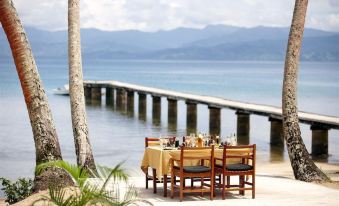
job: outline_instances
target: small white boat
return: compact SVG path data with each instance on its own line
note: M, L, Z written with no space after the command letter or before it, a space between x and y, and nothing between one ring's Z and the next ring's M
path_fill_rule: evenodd
M53 89L53 93L57 95L69 95L69 86L70 85L66 84L62 87L58 87L57 89Z

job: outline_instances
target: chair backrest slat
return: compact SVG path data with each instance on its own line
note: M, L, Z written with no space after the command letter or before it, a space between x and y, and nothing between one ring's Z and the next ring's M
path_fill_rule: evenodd
M214 145L213 145L209 147L187 147L183 146L181 147L180 160L180 168L181 172L183 171L184 163L185 160L194 160L192 159L200 160L204 159L209 161L213 165L211 165L213 168L214 150ZM208 155L206 154L208 151Z
M240 158L251 159L254 157L251 155L227 155L227 158Z
M253 168L255 167L256 148L256 144L252 144L254 145L248 145L230 146L224 146L223 149L223 157L222 161L223 169L226 168L227 163L227 159L239 159L243 160L241 162L243 163L247 161L247 160L251 160Z
M157 144L155 145L160 145L160 138L152 137L145 137L145 147L146 147L150 146L150 142L154 143L154 145ZM173 141L177 140L176 139L176 137L167 137L169 138L165 138Z

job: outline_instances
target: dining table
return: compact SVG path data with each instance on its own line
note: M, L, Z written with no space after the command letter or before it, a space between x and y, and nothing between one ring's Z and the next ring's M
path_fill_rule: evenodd
M180 152L181 152L180 148L170 147L163 147L159 145L151 146L145 148L144 154L142 159L141 166L142 171L146 173L149 167L156 169L157 178L163 181L164 193L164 197L167 197L167 175L171 173L171 167L170 163L171 158L179 160L180 158ZM205 156L210 152L207 150L194 150L196 151L189 151L195 154L191 154L189 155ZM222 158L223 154L223 149L218 147L214 149L214 158ZM196 165L200 162L196 160L188 160L184 162L184 166L192 166ZM237 163L241 161L240 159L236 160L232 160L231 162L228 161L227 163ZM245 153L248 151L243 149L244 150L240 150L241 153ZM202 154L205 153L205 155Z

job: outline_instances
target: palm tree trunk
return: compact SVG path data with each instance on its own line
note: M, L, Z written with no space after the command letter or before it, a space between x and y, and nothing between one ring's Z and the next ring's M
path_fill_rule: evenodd
M299 180L310 182L311 181L321 181L328 180L328 178L314 163L310 157L302 139L299 125L297 103L297 87L299 59L303 34L308 0L296 0L292 22L289 35L288 44L285 61L283 88L282 98L283 128L283 134L286 141L287 148L290 159L291 165L293 169L295 178Z
M47 99L37 68L28 40L15 8L13 4L12 0L0 0L0 20L3 28L7 36L12 52L13 57L23 92L29 116L34 138L36 153L36 165L49 161L62 160L62 157L57 135L48 103ZM49 168L36 177L35 175L35 190L42 190L47 188L49 184L59 183L69 185L66 180L70 180L65 177L65 173L60 170Z
M74 139L76 151L77 161L77 165L90 169L94 170L96 169L91 146L89 139L87 122L86 115L84 93L83 81L82 66L81 53L80 30L80 21L79 14L80 0L68 0L68 37L69 67L69 74L70 96L71 109L73 132Z

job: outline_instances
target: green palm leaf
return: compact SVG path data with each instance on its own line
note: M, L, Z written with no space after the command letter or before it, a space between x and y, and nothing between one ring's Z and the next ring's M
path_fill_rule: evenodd
M101 191L103 191L107 188L106 187L110 180L113 180L113 184L114 183L117 181L122 181L127 182L129 176L127 174L123 168L121 168L121 165L124 163L122 162L118 164L112 169L107 167L98 167L98 174L97 178L99 178L103 180L104 182L101 188Z
M48 167L57 167L62 169L66 171L72 178L75 183L81 188L84 184L87 179L88 177L89 179L89 174L87 170L74 164L71 164L67 162L60 160L56 161L51 161L40 164L36 167L36 173L39 174L45 169Z
M52 161L41 164L36 167L36 173L39 174L44 169L48 167L57 167L65 170L73 179L76 184L77 188L75 191L68 190L73 193L67 197L67 189L53 187L49 188L49 197L42 198L41 201L48 201L60 206L80 206L95 205L106 206L104 205L113 206L136 205L139 203L144 203L152 205L150 202L143 200L137 198L137 192L133 186L129 186L121 201L119 195L120 187L112 188L114 193L110 193L107 189L107 186L112 180L114 185L119 181L124 181L126 184L129 176L122 167L123 162L120 163L113 168L98 166L96 173L90 170L88 171L79 166L62 161ZM102 184L98 184L98 182L88 181L90 176L90 175L95 178L100 179Z

